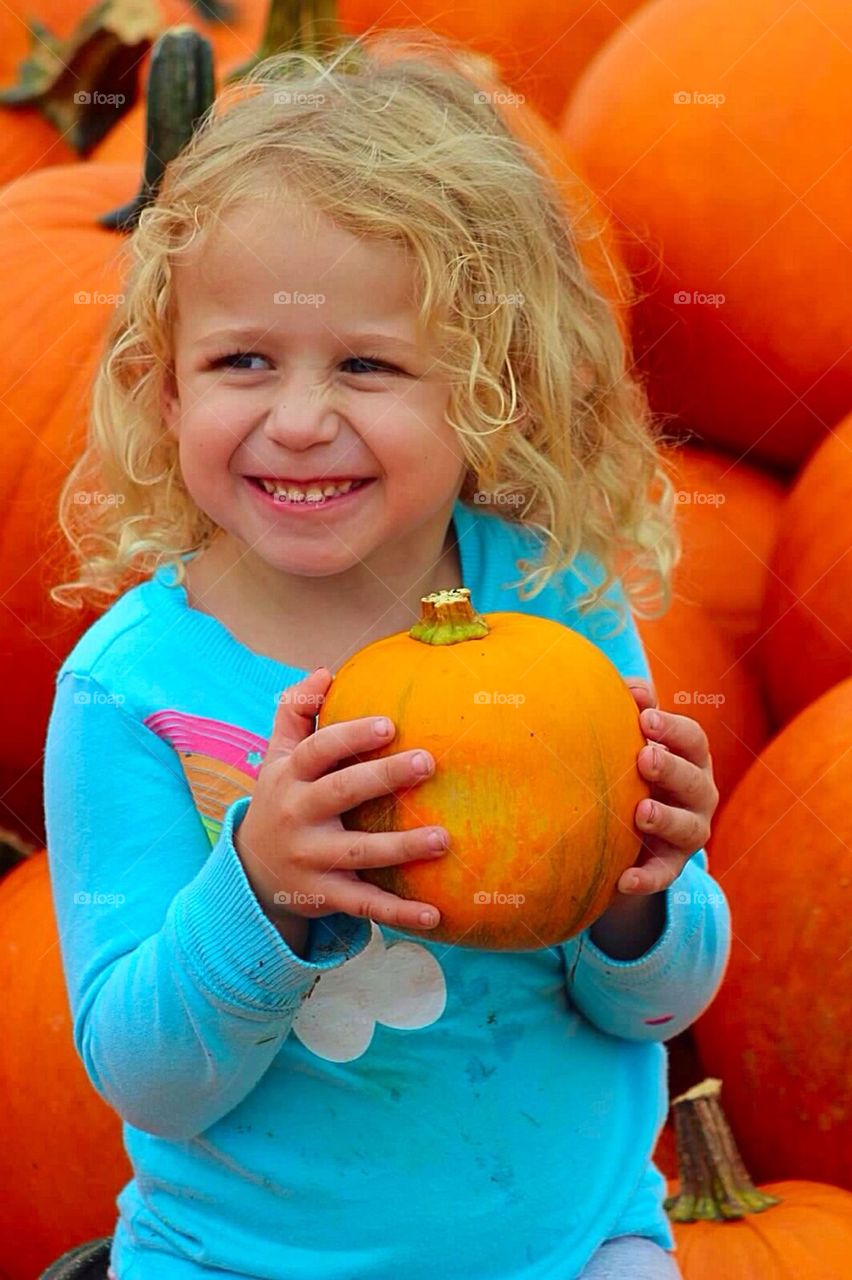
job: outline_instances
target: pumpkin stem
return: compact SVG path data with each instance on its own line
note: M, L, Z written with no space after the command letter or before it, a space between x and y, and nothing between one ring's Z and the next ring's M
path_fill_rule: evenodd
M4 107L36 108L80 155L86 157L138 99L138 64L163 25L157 0L101 0L85 13L67 39L59 39L38 19L28 18L31 48L19 65L17 82L0 91L0 102Z
M130 232L136 227L142 210L155 199L167 165L189 141L199 120L213 102L215 92L211 42L189 25L178 25L164 32L156 42L151 55L147 89L146 146L142 183L139 193L132 200L98 219L99 223L109 229Z
M469 588L461 588L439 591L421 598L421 617L410 629L409 634L412 638L428 644L445 645L481 638L489 633L490 627L483 617L475 611L470 601L470 592Z
M709 1078L672 1100L680 1186L678 1194L666 1198L665 1208L673 1222L690 1222L702 1219L720 1220L741 1218L747 1214L760 1212L780 1202L779 1198L757 1189L745 1167L720 1102L721 1080Z
M296 50L320 56L330 51L340 38L341 29L336 10L336 0L270 0L265 29L258 52L228 74L224 83L228 84L243 77L259 62L269 56L289 50Z

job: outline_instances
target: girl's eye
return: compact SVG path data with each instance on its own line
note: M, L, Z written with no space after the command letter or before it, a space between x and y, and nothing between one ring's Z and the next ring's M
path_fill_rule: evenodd
M217 358L211 361L210 368L215 369L222 367L231 368L246 368L246 366L238 364L239 361L254 359L266 360L266 358L255 352L232 352Z
M357 373L365 373L384 372L392 374L397 374L401 372L394 366L385 363L377 358L371 357L351 357L343 362L347 364L370 365L374 367L366 369L361 368L353 371Z

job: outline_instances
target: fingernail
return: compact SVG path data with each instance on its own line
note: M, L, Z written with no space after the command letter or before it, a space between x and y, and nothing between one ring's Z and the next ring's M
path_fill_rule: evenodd
M435 913L431 911L424 911L420 913L419 919L421 924L426 925L434 925L437 921L437 917Z
M640 886L640 877L635 873L630 875L626 878L625 885L625 890L634 890Z
M430 772L431 768L431 762L427 756L422 752L417 752L412 759L413 768L416 773L423 774Z
M661 717L656 711L650 710L645 712L645 721L647 728L653 731L657 731L661 728L662 722Z
M439 831L434 831L430 833L427 842L429 847L434 850L441 850L445 848L447 843L444 834Z

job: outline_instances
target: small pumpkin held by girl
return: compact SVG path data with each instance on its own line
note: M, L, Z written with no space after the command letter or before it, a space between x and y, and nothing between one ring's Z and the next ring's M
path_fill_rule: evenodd
M364 38L330 54L276 54L216 100L132 232L129 278L98 369L87 448L64 487L59 515L78 567L52 594L62 604L93 596L107 606L63 662L46 741L45 795L51 880L77 1048L94 1088L120 1115L134 1176L121 1191L109 1263L114 1276L346 1279L432 1280L436 1232L451 1230L453 1274L472 1280L679 1275L654 1148L667 1109L665 1042L696 1020L720 986L730 946L730 913L704 853L717 798L706 737L694 720L657 707L635 619L665 612L677 550L670 479L611 304L590 282L552 182L470 79L455 49L423 38L380 58ZM506 897L546 893L555 854L545 844L512 883L492 883L506 851L472 870L461 855L482 811L462 802L488 765L495 806L520 816L506 837L529 849L562 803L575 754L584 760L590 840L602 849L619 822L631 852L602 891L590 858L586 910L545 938L528 914L526 942L490 947L488 932L441 942L438 903L383 887L377 872L426 866L505 918ZM492 753L456 750L454 773L408 713L425 690L372 662L369 714L319 715L347 661L418 623L422 602L464 586L482 619L540 620L584 640L619 676L606 697L590 698L592 662L556 681L541 630L495 626L489 644L517 669L517 688L475 688L461 681L465 644L452 645L456 685L428 677L433 719L452 692L460 739L467 693L480 731L493 712ZM577 716L574 742L535 787L548 752L498 751L510 712L533 733L559 705ZM597 726L613 727L616 693L624 700L612 748L634 787L625 818L607 792L619 781ZM403 814L437 777L453 777L463 800L411 821ZM396 819L359 831L343 817L389 796ZM110 502L74 502L93 476ZM520 690L545 691L525 708Z

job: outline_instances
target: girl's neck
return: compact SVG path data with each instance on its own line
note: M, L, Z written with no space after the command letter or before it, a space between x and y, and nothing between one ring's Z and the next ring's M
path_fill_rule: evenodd
M239 642L255 652L302 671L324 666L335 673L349 657L370 642L407 629L420 617L420 598L431 592L463 585L454 525L450 520L441 554L426 559L427 568L419 576L409 568L402 570L400 583L366 572L370 593L342 590L337 578L280 579L281 590L269 588L269 581L263 572L255 579L242 548L230 538L222 535L186 564L185 585L189 607L217 618Z

